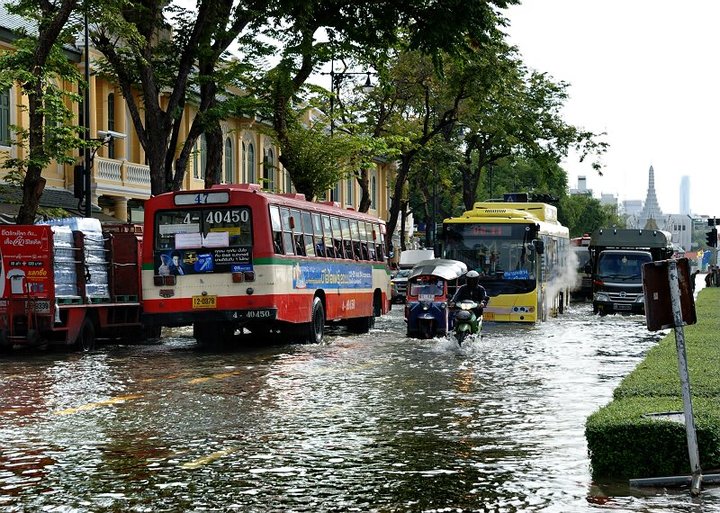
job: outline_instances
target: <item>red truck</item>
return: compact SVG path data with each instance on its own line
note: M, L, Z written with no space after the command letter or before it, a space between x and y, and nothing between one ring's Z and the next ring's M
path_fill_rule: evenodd
M63 225L0 225L0 349L8 350L16 346L39 346L56 345L75 346L84 351L93 350L97 337L128 338L139 338L145 335L141 322L140 262L143 227L136 225L101 225L80 221Z

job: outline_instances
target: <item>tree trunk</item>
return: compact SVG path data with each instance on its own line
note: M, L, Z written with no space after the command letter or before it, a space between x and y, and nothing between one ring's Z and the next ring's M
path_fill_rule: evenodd
M205 187L209 189L212 185L220 183L222 175L223 143L223 134L219 122L215 119L211 127L207 127L205 134L207 145L206 168Z
M357 181L360 187L361 191L361 197L358 209L359 212L367 213L371 205L371 199L369 187L368 170L366 169L362 169L357 176Z
M34 85L27 84L25 91L29 99L29 151L30 157L23 183L23 201L16 219L17 224L34 224L40 200L46 181L42 176L43 165L39 163L47 161L44 150L44 121L43 106L44 96L40 66L36 66L35 71L36 83Z
M410 164L415 154L414 152L410 152L401 156L400 165L397 171L389 213L389 218L386 224L386 248L391 246L393 234L397 226L401 209L403 202L404 185L409 174Z

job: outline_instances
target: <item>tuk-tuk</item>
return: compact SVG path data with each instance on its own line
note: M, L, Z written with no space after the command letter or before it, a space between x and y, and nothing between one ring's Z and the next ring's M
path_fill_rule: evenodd
M427 339L446 335L452 328L452 316L448 308L448 302L452 297L457 286L458 279L467 272L467 266L463 262L445 259L432 259L419 262L414 266L408 278L406 307L405 308L405 320L407 324L407 336Z

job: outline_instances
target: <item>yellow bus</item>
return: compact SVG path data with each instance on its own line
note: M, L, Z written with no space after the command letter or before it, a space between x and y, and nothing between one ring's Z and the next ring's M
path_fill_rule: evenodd
M576 267L569 264L569 230L558 222L556 207L543 203L505 201L501 202L479 202L470 210L457 217L445 219L440 240L440 252L443 258L458 260L480 273L480 282L485 288L490 299L484 313L484 321L532 323L563 312L569 303L569 292L576 278Z

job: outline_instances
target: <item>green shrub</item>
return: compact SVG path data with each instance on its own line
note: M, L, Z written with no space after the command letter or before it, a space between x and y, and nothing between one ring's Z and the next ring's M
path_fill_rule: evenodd
M647 414L683 411L675 335L673 330L649 351L646 357L620 384L614 393L614 401L588 417L585 430L594 477L630 478L687 475L690 469L685 427L683 423L651 418ZM684 328L688 365L701 468L720 468L720 336L720 314L716 307L720 298L720 287L701 290L696 307L698 323Z

